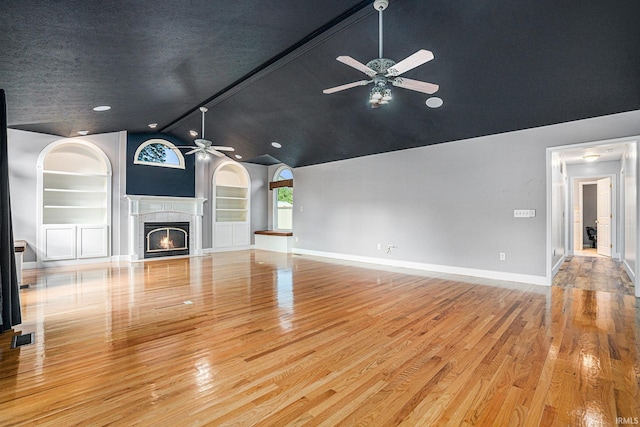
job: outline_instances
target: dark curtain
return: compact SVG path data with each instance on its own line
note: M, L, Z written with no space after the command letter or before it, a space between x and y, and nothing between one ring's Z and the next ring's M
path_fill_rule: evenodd
M7 136L7 117L5 92L0 88L0 208L0 277L1 281L0 294L0 332L4 332L21 323L21 316L19 296L19 286L17 278L10 204Z

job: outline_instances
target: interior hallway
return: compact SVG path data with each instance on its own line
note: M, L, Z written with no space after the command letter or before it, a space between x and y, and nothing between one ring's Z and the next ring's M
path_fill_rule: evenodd
M553 282L553 286L617 293L625 295L634 295L634 289L633 284L624 269L621 263L608 257L595 255L591 256L575 256L567 258L554 278Z

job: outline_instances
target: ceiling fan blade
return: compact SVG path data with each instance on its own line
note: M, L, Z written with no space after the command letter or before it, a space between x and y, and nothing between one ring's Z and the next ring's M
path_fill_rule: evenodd
M424 49L421 49L403 60L397 63L393 66L387 70L386 76L397 76L405 72L421 65L435 58L432 52Z
M206 152L214 155L220 157L225 157L224 154L221 153L216 150L209 147L205 149Z
M323 90L324 95L325 94L330 94L358 86L363 86L373 82L373 80L363 80L351 83L350 83L335 87Z
M211 148L218 151L235 151L233 147L221 146L213 146L209 148Z
M415 91L421 92L427 94L433 94L439 90L439 86L436 84L425 82L420 81L406 78L399 77L392 80L392 84L395 86Z
M366 74L371 77L376 76L376 71L370 68L358 61L349 56L338 56L336 59L341 62Z
M187 155L195 153L201 150L199 148L195 148L185 153L185 155Z

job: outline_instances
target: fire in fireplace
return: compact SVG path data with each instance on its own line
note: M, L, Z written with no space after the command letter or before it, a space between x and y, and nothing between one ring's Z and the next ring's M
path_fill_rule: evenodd
M189 254L189 222L171 222L163 223L151 222L149 223L144 223L144 231L145 237L144 258L163 257L168 256L185 255Z

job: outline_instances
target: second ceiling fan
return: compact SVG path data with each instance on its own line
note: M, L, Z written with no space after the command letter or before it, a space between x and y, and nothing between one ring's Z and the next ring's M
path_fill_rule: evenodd
M362 86L373 83L374 87L370 90L369 102L374 109L388 103L391 99L391 90L387 84L427 94L434 94L439 88L439 85L398 76L433 59L435 55L430 51L422 49L397 63L392 60L383 57L383 36L382 13L388 6L388 0L374 0L374 7L379 13L379 58L371 60L365 65L349 56L337 56L337 60L366 74L371 79L358 81L323 90L324 94L330 94L358 86Z

